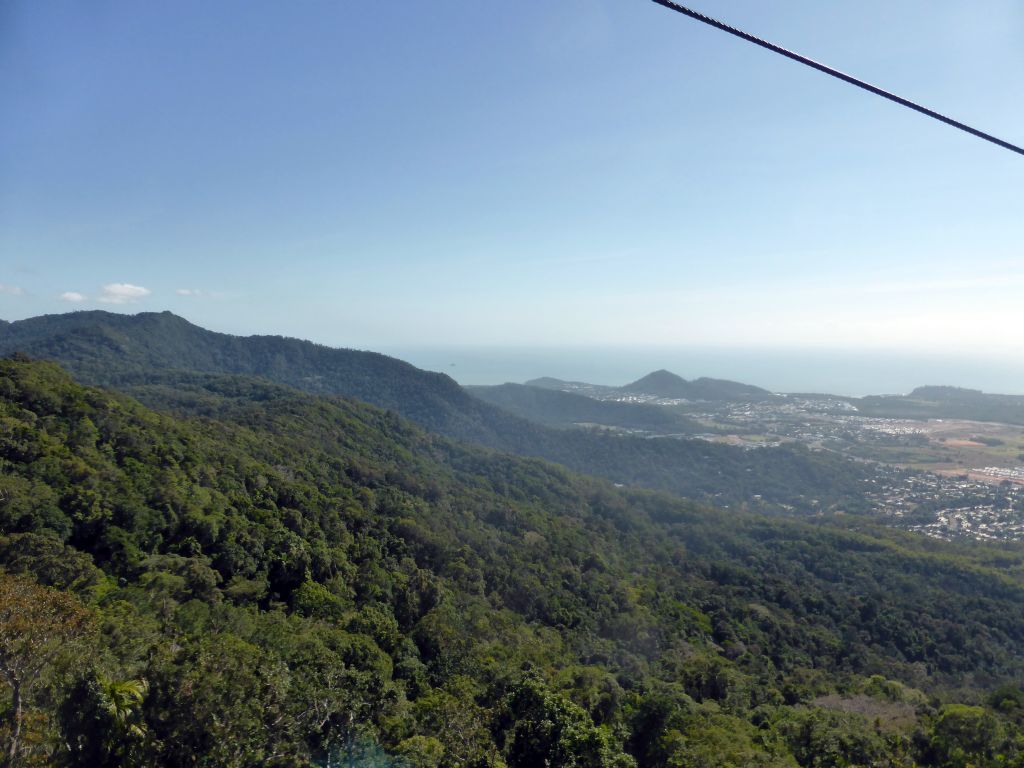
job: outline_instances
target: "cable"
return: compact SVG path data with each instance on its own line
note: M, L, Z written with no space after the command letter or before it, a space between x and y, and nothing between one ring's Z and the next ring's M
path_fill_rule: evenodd
M981 131L840 71L742 31L670 0L652 0L657 4L803 64L906 107L1016 153L1024 155L1024 148L1013 144Z

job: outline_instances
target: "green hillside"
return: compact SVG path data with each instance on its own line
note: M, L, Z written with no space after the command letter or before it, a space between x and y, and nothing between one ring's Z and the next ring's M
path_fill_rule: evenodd
M565 428L583 425L593 425L651 432L657 434L692 434L707 430L692 420L663 407L624 402L598 400L578 394L534 386L507 383L495 386L471 386L466 388L470 394L520 417L553 427Z
M871 396L854 401L861 412L867 415L922 419L942 418L997 422L1024 426L1024 396L990 394L975 390L944 386L927 386L917 388L907 396Z
M772 393L759 387L726 380L703 377L690 381L666 370L657 370L632 383L620 388L620 392L651 395L661 398L676 398L697 401L739 401L771 399L775 397Z
M167 312L126 315L95 311L38 317L0 327L0 354L24 353L57 361L84 383L127 389L159 381L173 387L197 372L256 375L311 393L352 397L391 410L438 434L521 455L556 461L573 470L628 484L730 506L738 506L760 496L766 506L813 513L821 509L859 510L866 474L864 466L829 455L791 446L753 451L701 441L653 440L548 428L473 397L447 376L423 371L399 360L375 353L330 348L299 340L267 336L240 337L210 332Z
M852 521L847 528L723 512L651 493L622 491L544 463L470 448L424 432L396 415L351 401L317 398L256 379L196 376L184 387L148 384L146 395L176 415L159 414L122 395L81 387L51 363L0 362L0 602L0 739L12 740L14 668L23 705L17 765L146 766L679 766L1019 765L1024 694L1011 684L1024 672L1024 554L1017 550L938 543Z

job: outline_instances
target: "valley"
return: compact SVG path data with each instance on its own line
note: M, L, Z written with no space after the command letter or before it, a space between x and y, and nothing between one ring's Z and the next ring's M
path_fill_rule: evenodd
M883 409L878 398L859 399L827 395L757 394L740 399L690 399L645 391L635 384L620 388L543 378L529 383L544 388L554 388L604 402L661 408L694 425L689 431L670 432L590 423L576 426L616 430L653 439L703 440L754 450L796 443L813 450L831 452L865 463L871 475L866 510L895 526L941 538L969 537L981 540L1018 540L1024 537L1024 427L1014 424L958 418L891 416L875 415L881 411L898 413L899 398L887 398ZM927 413L919 401L914 404L913 413ZM999 415L1016 418L1016 412L1011 410ZM942 415L941 403L931 409ZM1016 408L1016 399L1004 398Z
M12 2L0 5L0 580L0 768L1024 768L1024 347L1022 171L1018 85L1024 77L1019 3L446 2Z
M40 764L55 755L58 765L357 766L532 768L543 764L601 768L665 768L680 765L840 768L853 765L954 766L960 754L987 768L1000 768L994 754L1024 755L1024 693L1018 689L1024 621L1023 490L1006 460L1019 447L1019 428L934 414L928 419L863 412L858 402L830 396L780 396L744 384L655 373L639 386L568 391L527 385L469 388L387 356L268 336L237 337L205 330L171 314L85 312L0 325L0 516L0 645L27 632L21 618L42 605L77 622L29 698L24 738L0 725L0 736ZM113 696L128 697L127 730L109 712ZM965 475L957 463L978 460L978 472ZM989 728L983 743L962 735Z
M0 644L26 630L17 618L39 603L83 623L49 662L30 703L23 754L59 757L62 765L306 766L336 764L442 768L559 765L593 768L657 768L679 765L812 767L947 765L961 753L977 761L1024 738L1016 707L1024 618L1021 552L965 542L940 542L840 515L800 520L711 507L576 475L550 463L479 449L431 434L390 412L349 399L311 395L255 377L204 373L134 388L155 410L119 393L83 387L52 362L0 361L0 611ZM128 728L119 729L107 702L125 690ZM980 742L968 736L981 727L993 733Z

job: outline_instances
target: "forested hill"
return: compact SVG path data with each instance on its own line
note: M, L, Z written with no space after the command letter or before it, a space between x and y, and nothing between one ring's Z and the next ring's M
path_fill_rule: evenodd
M314 394L342 394L399 412L433 429L485 443L495 439L492 431L506 429L501 413L468 396L449 376L422 370L400 360L373 352L331 348L307 341L277 336L237 336L205 330L169 312L128 315L99 311L88 311L32 318L0 327L0 356L19 352L56 361L82 380L101 385L118 386L138 376L166 370L240 374L262 376Z
M868 415L922 419L937 418L951 418L1024 425L1024 396L992 394L976 390L945 386L925 386L916 389L907 396L869 396L854 401L860 411Z
M860 531L718 511L647 492L625 492L547 464L470 448L424 432L395 415L351 401L317 398L251 378L197 376L184 388L147 384L147 395L175 412L174 418L148 410L124 396L81 387L51 363L0 361L0 567L0 655L30 673L18 679L24 714L17 753L23 765L236 768L354 764L414 768L574 766L581 768L700 766L1011 766L1020 764L1024 694L1011 682L1024 673L1024 555L1017 549L945 544L863 524ZM11 741L12 688L6 672L0 678L0 740Z
M625 395L645 395L657 398L682 399L693 401L760 401L774 399L776 395L762 388L728 380L703 377L693 380L687 380L669 371L662 369L651 373L634 382L620 387L594 384L575 381L566 381L550 377L542 377L528 381L526 385L551 390L570 391L606 400Z
M855 510L861 501L865 475L864 467L829 454L788 447L748 451L732 446L677 440L652 440L546 428L471 396L448 376L423 371L399 360L375 353L329 348L305 341L271 336L239 337L208 331L170 313L117 314L95 311L38 317L0 327L0 354L19 352L59 362L83 382L124 389L158 380L173 384L196 372L257 375L315 394L346 395L394 411L437 433L513 453L556 461L574 470L629 484L732 506L747 503L759 495L763 504L806 512L832 509Z
M470 394L521 417L551 426L564 428L589 424L647 431L659 434L691 434L708 431L698 423L671 410L653 405L596 399L582 395L543 387L508 383L495 386L471 386L466 388Z
M662 398L684 399L698 401L764 400L777 397L770 392L761 388L732 381L704 377L689 381L666 370L659 370L621 388L621 392L651 395Z

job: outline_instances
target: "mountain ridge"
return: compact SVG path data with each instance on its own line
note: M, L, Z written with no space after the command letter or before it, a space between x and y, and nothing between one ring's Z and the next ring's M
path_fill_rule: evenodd
M639 437L596 435L576 430L551 429L508 412L472 396L447 375L425 371L379 353L331 348L306 341L270 336L239 337L208 331L168 312L128 315L91 311L22 320L0 330L0 354L24 353L58 362L83 382L123 389L175 375L187 377L191 372L257 375L314 394L353 397L397 413L439 434L511 453L558 462L572 469L618 482L733 505L761 496L769 503L816 513L812 499L822 500L824 507L852 509L865 476L862 468L852 462L788 446L747 451L737 447L684 440L646 440ZM783 477L802 478L802 485L782 482Z
M580 392L605 398L617 395L647 395L664 399L683 399L693 401L734 401L775 399L777 395L763 388L730 380L705 377L687 380L665 369L658 369L633 382L619 387L574 381L567 381L545 376L527 381L525 385L558 390Z
M695 400L728 400L769 399L776 397L773 393L759 387L729 380L702 377L689 381L665 369L660 369L649 374L636 381L621 388L620 391L654 395L664 398Z

